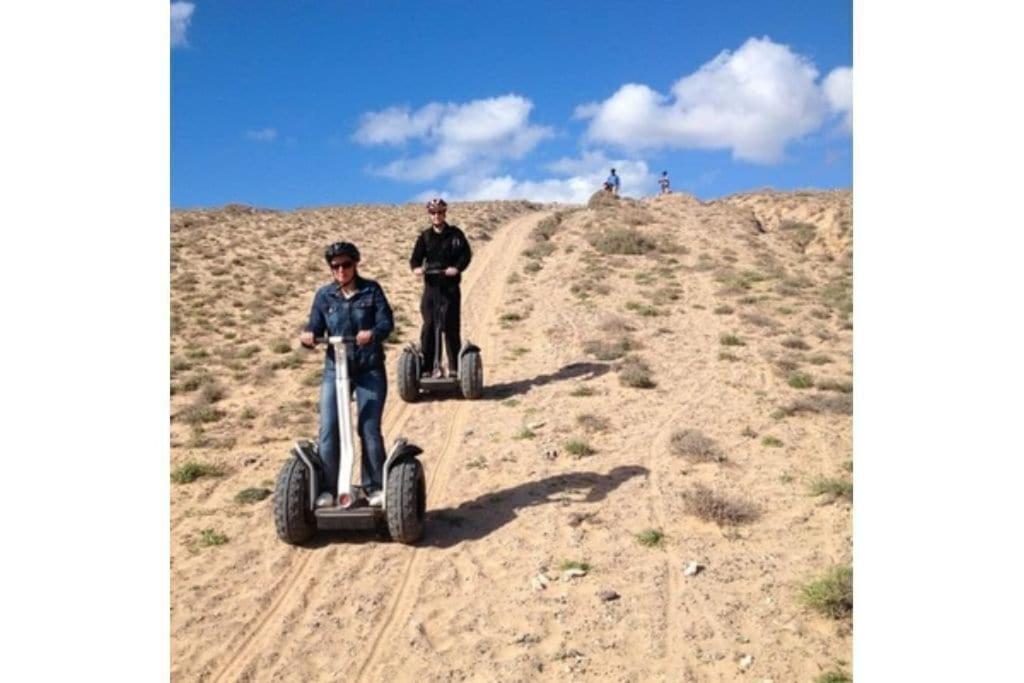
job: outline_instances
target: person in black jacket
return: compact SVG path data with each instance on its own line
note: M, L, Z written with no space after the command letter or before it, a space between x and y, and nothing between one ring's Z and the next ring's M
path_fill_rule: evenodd
M450 376L457 376L458 356L461 345L460 333L461 299L460 285L462 272L468 267L472 256L466 235L457 227L446 222L447 203L442 199L436 198L427 203L432 225L421 232L415 244L409 264L414 273L424 277L424 287L421 303L422 328L421 335L421 347L425 363L424 376L442 377L440 338L441 332L445 334Z
M382 414L387 394L384 343L394 328L392 310L381 286L375 281L363 278L357 273L361 254L355 244L340 241L326 248L325 257L334 281L318 289L314 297L308 321L298 340L303 346L312 347L316 339L326 335L355 337L355 345L349 345L347 362L357 404L357 427L362 449L362 485L371 506L381 506L385 451L381 427ZM338 479L340 434L335 381L336 361L333 348L327 345L320 397L319 453L325 468L325 490L315 502L316 507L334 506Z

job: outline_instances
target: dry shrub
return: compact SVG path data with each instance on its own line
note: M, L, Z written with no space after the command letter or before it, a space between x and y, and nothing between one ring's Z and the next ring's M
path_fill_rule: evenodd
M585 353L592 355L599 360L605 361L619 359L629 351L637 348L634 343L630 338L624 336L613 340L589 340L584 343L584 349Z
M631 228L619 227L612 227L597 231L590 232L587 236L587 241L598 251L603 254L641 255L656 251L659 247L654 240Z
M754 521L760 514L759 509L752 503L717 495L706 487L697 483L691 490L683 494L687 513L706 521L714 522L720 526L745 524Z
M817 232L817 227L813 224L788 220L782 220L778 227L780 234L785 235L788 240L790 240L799 252L803 253L808 245L814 240Z
M673 453L684 457L693 462L721 462L725 460L725 456L720 450L714 440L706 436L697 430L687 429L675 433L671 436L670 447Z
M588 432L605 432L609 427L609 421L607 418L587 413L578 415L576 419L578 425Z
M588 201L587 207L591 209L604 209L618 207L620 199L610 192L601 189L593 194Z
M798 399L785 406L778 408L778 414L782 417L788 417L802 413L821 414L833 414L852 415L853 409L853 403L851 394L826 395L817 394L804 398Z
M741 320L752 325L769 328L776 328L780 326L779 322L765 315L753 313L744 313L739 316Z
M802 339L796 336L790 336L782 341L781 345L789 349L804 350L809 350L810 346Z
M619 375L620 383L626 386L634 388L652 388L657 385L652 378L651 371L648 365L637 356L629 356L623 360L619 370Z
M555 245L547 241L540 242L537 242L522 251L522 256L529 259L540 260L554 252L556 248Z
M598 326L601 331L611 334L623 334L634 331L635 329L628 320L620 316L614 315L607 315Z

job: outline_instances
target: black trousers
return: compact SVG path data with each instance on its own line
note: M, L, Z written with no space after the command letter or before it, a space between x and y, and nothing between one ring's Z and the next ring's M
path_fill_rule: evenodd
M438 342L442 332L445 339L450 371L456 371L458 367L458 355L461 345L460 331L461 319L461 292L459 287L445 287L427 284L424 288L421 303L422 326L421 337L421 347L424 359L423 371L428 372L440 366L441 349Z

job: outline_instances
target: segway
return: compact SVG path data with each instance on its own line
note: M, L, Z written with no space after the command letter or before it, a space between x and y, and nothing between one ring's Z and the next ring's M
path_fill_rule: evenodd
M424 469L417 457L423 450L401 438L396 439L386 459L383 470L383 504L379 507L370 506L362 487L352 484L355 451L350 401L352 397L347 359L348 345L355 342L355 337L331 337L317 341L331 343L335 353L337 409L339 415L340 457L337 487L338 495L335 506L315 508L315 500L326 489L323 464L315 441L298 440L278 476L274 497L274 514L277 536L286 543L298 545L308 541L318 529L344 530L353 529L376 530L399 542L410 544L419 540L423 535L426 506L426 490Z
M472 400L481 397L483 386L483 374L481 349L467 339L463 343L458 353L456 374L453 378L442 368L442 377L423 376L422 369L425 365L422 349L415 343L408 344L403 350L398 360L398 387L400 397L407 402L415 402L422 392L446 391L459 390L464 398ZM447 316L447 305L443 302L437 302L434 307L433 314L435 337L435 349L434 368L441 368L444 354L443 333ZM444 269L429 269L424 271L424 275L439 275L444 273Z

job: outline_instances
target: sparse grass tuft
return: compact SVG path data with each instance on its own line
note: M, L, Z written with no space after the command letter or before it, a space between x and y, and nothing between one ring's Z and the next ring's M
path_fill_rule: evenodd
M664 534L660 530L652 529L647 529L637 534L636 537L637 542L646 547L662 547L664 542Z
M788 382L789 386L798 389L803 389L812 387L814 384L813 378L808 374L799 372L794 372L789 375Z
M811 494L816 496L823 495L829 495L835 498L844 498L852 501L853 497L853 483L846 480L835 478L819 478L812 482L810 488Z
M722 334L720 337L720 344L727 346L745 346L746 344L743 340L734 334Z
M559 570L563 572L572 569L578 569L589 572L592 566L586 561L570 560L564 560L559 566Z
M801 601L807 606L828 617L839 619L851 616L853 611L853 571L851 566L838 566L831 569L820 578L809 583L802 588L801 595Z
M816 387L821 390L832 391L847 394L851 393L853 390L852 382L828 379L817 382Z
M689 491L683 494L687 512L703 520L714 522L720 526L744 524L755 520L759 515L759 509L749 502L737 500L717 495L705 486L697 484Z
M517 440L528 439L534 438L537 435L528 427L524 426L512 437Z
M204 476L216 477L223 476L223 471L213 465L205 464L190 460L179 466L173 470L170 476L172 482L179 484L190 483Z
M852 683L853 679L842 670L835 669L830 671L823 673L816 678L814 683Z
M596 450L590 446L587 442L577 439L572 439L565 443L565 448L568 453L577 457L584 457L595 454Z
M783 442L779 439L771 435L763 437L762 441L762 445L768 447L779 447L783 446Z
M288 353L292 350L291 345L286 339L276 339L271 344L271 352L279 354Z
M671 451L676 455L682 456L693 462L723 462L726 458L715 442L697 430L688 429L673 433L670 440Z
M571 391L569 395L573 397L587 397L595 395L596 392L593 388L586 385L579 385Z
M217 546L225 544L229 540L227 536L212 529L205 529L201 531L198 544L203 547Z
M735 310L730 306L726 305L722 305L713 309L713 313L717 315L725 315L732 314Z
M246 488L238 493L234 498L235 502L242 504L252 504L263 500L272 494L268 488Z
M733 354L725 351L721 351L718 355L719 360L731 361L733 362L741 360L740 357Z
M664 314L662 311L654 306L633 301L629 301L625 305L626 310L632 311L643 317L656 317Z

